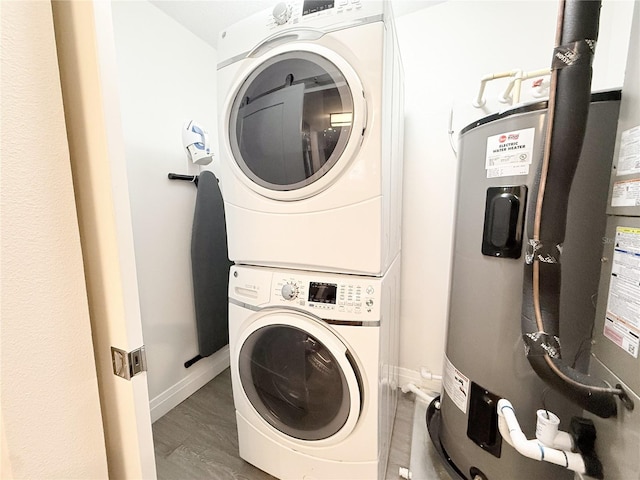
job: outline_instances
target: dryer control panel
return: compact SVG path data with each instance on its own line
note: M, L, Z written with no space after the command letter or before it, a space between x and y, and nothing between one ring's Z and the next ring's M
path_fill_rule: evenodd
M300 1L281 2L276 4L271 12L267 12L266 18L267 26L272 29L282 25L294 25L300 23L304 23L318 18L342 15L346 17L351 16L348 12L357 12L363 8L363 0L304 0Z
M235 265L231 269L229 285L229 298L260 308L281 306L306 311L326 320L332 320L350 322L376 322L380 320L380 309L383 291L383 278L277 269L265 267L248 267Z
M299 40L312 40L327 33L380 21L386 21L391 18L392 12L388 1L368 0L293 0L276 2L271 7L256 13L226 28L220 32L217 45L219 69L244 57L259 47L280 45L284 41L289 42Z

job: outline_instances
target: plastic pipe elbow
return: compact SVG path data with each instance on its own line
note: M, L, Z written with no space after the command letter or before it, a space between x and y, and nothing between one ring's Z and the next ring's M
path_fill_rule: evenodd
M476 97L472 102L472 104L475 108L479 108L483 107L486 103L486 100L482 97L484 97L484 92L487 80L483 78L481 81L480 87L478 93Z
M419 398L428 403L430 403L434 398L423 391L413 383L409 383L402 386L401 389L403 393L413 392Z
M536 440L528 440L522 431L516 416L512 405L507 399L500 399L497 405L497 409L499 417L499 430L504 439L522 455L529 458L540 461L544 461L558 465L579 473L588 473L586 467L584 458L579 454L547 447Z

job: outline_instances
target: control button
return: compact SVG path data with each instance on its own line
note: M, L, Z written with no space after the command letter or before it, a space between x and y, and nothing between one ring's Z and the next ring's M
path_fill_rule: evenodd
M370 295L374 293L374 288L371 286L367 286L366 291L366 293Z
M285 284L284 284L281 290L282 297L286 300L293 300L297 298L298 294L298 288L296 284L294 283L287 283Z
M276 24L281 25L285 24L291 16L291 11L285 2L279 2L274 8L272 14Z
M367 299L365 303L366 303L366 306L370 308L371 307L373 306L374 302L372 299Z

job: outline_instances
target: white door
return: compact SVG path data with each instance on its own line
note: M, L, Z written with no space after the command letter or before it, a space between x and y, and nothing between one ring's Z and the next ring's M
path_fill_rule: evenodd
M52 2L64 103L84 259L103 420L110 478L155 478L156 474L146 373L141 374L129 380L114 376L111 357L111 346L128 351L138 348L143 344L123 140L116 84L115 53L110 2L91 1Z

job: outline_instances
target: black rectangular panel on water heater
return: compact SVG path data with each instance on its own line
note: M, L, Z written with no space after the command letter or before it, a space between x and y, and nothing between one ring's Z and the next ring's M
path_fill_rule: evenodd
M499 458L501 454L502 437L499 432L498 427L497 403L500 397L488 391L474 382L471 382L469 410L467 429L467 435L470 439L484 450Z
M525 185L514 186L491 187L487 189L486 198L482 246L482 254L488 256L510 258L516 259L521 257L525 206L527 189Z

